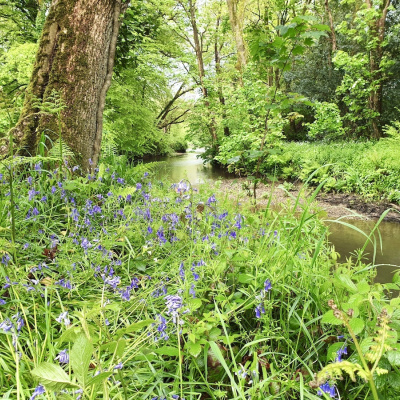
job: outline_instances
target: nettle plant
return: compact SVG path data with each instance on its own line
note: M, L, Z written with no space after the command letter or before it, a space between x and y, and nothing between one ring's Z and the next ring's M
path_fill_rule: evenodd
M383 291L396 290L400 289L396 283L381 285L370 285L364 280L355 284L347 274L338 274L335 278L335 286L344 288L350 293L350 297L339 307L334 300L328 300L329 311L322 316L322 323L336 326L339 334L327 352L327 360L332 362L323 367L321 371L316 374L314 381L310 382L310 386L318 389L318 394L328 398L337 398L344 386L349 393L354 392L348 398L360 398L364 386L356 386L352 389L350 384L345 379L347 375L355 384L358 379L368 384L371 397L375 400L386 398L393 395L400 389L400 377L399 373L400 361L400 345L398 341L398 334L400 326L400 298L396 297L389 301L385 296ZM398 282L397 275L393 281ZM347 354L349 359L344 359Z

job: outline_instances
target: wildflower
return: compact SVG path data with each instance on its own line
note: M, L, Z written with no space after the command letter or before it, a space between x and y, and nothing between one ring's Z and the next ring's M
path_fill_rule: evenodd
M62 312L56 319L56 321L60 323L64 322L65 326L69 326L70 325L70 321L68 317L68 311L64 311L66 312Z
M71 284L70 280L66 280L63 278L56 282L55 283L55 284L67 289L72 290L73 288L72 284Z
M65 349L61 351L60 351L58 355L55 358L55 360L57 360L62 364L68 364L69 362L69 356L68 351L69 350Z
M261 314L265 314L265 309L263 304L259 304L261 305L258 305L255 309L256 318L261 318Z
M185 279L185 274L184 265L182 261L179 267L179 275L183 282Z
M117 182L120 184L124 184L125 182L126 181L122 178L117 178Z
M161 245L161 243L166 243L167 241L167 240L164 235L163 227L161 226L157 232L157 236Z
M332 386L327 382L319 386L319 391L318 389L317 395L322 396L324 393L329 395L332 398L336 398L336 389L335 385L332 385Z
M35 400L37 396L45 393L45 389L42 385L38 385L34 390L34 391L31 397L30 396L30 400Z
M166 320L162 315L158 315L159 320L160 322L157 327L157 331L161 334L160 335L159 337L155 337L155 341L158 341L159 339L163 339L166 341L170 338L166 332L167 325Z
M189 291L189 295L190 293L193 297L194 299L196 296L195 290L195 286L196 285L192 284L190 289Z
M174 323L178 323L179 321L179 312L183 306L183 302L182 298L178 295L169 295L165 297L166 301L166 305L168 309L166 313L168 314L166 315L171 315Z
M121 370L123 367L123 363L122 362L118 363L117 365L115 365L113 369L116 370Z
M345 346L341 348L337 351L337 358L336 356L335 362L341 362L342 360L342 355L347 355L347 346Z
M264 288L265 292L267 292L272 289L272 285L269 279L266 279L264 283Z
M212 203L216 203L217 201L214 194L212 196L208 198L207 203L206 201L207 206L211 206Z
M83 238L81 242L81 246L86 252L88 248L92 247L92 245L88 240L87 238Z
M7 266L11 258L10 258L9 254L6 254L2 256L1 263Z
M7 319L6 319L0 323L0 329L3 330L4 333L10 332L14 326L12 322L8 317Z
M137 183L136 185L136 189L139 190L142 188L142 184L141 183Z
M0 305L5 305L6 303L7 302L3 299L0 299Z

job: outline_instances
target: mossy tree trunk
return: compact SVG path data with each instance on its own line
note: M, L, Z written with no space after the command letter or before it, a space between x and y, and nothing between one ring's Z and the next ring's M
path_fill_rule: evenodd
M102 120L106 94L111 82L117 38L121 16L128 5L121 0L53 0L43 30L30 83L28 87L22 112L19 121L13 131L14 141L22 155L35 155L42 132L51 138L52 142L58 139L60 127L63 141L73 150L84 170L88 168L90 158L95 165L99 158L102 133ZM48 101L54 91L58 93L65 106L60 115L40 114L40 103ZM6 153L7 143L0 147L0 152Z

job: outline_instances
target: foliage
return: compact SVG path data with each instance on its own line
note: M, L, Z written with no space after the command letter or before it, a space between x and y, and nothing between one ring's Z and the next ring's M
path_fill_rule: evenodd
M0 210L1 271L4 288L2 295L0 334L4 336L0 349L3 359L0 377L9 397L16 398L45 392L49 398L70 398L95 399L102 395L112 398L190 398L191 394L212 399L262 399L273 395L285 398L313 398L315 391L305 385L325 362L325 354L333 351L328 338L343 334L349 346L350 363L354 352L344 330L337 323L331 328L320 325L332 321L323 316L327 311L326 302L331 298L339 299L341 306L360 304L354 311L363 328L356 333L367 332L370 298L376 308L389 307L383 290L398 289L397 284L380 285L369 284L370 274L362 263L339 265L334 251L325 245L327 230L305 204L302 215L289 210L280 218L270 209L256 216L223 202L203 187L197 194L186 180L172 186L151 182L143 166L128 168L123 160L113 166L101 164L94 175L72 177L73 167L68 165L62 176L47 163L36 159L36 165L13 177L15 192L16 240L14 245L8 241L9 177L2 175ZM367 393L367 384L344 379L338 387L343 391L350 385L357 385L356 393ZM392 378L375 384L389 396L394 390ZM397 303L392 301L390 306L397 311Z
M391 138L382 139L378 142L365 142L353 143L349 142L329 143L285 143L282 147L282 153L271 160L266 160L262 167L264 173L275 173L277 177L288 179L299 179L304 182L312 174L311 183L317 185L324 182L324 190L338 192L357 193L368 199L382 200L384 199L398 203L400 199L400 187L397 177L400 172L400 165L397 154L400 150L400 145L397 133ZM391 132L397 132L392 126Z
M306 124L309 128L308 137L311 140L321 140L329 142L341 139L344 135L344 130L339 108L335 103L317 102L314 104L315 114L315 122Z

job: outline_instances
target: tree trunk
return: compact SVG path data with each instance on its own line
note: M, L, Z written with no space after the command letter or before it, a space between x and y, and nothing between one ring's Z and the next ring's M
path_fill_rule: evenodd
M53 143L58 139L60 127L62 134L62 139L74 152L83 168L89 168L89 158L96 164L99 156L102 135L103 115L106 94L111 82L120 17L127 7L121 0L53 0L43 30L30 83L28 87L22 112L18 123L14 129L14 141L20 148L19 153L23 155L35 155L42 132L49 136ZM50 100L54 92L58 93L65 107L60 114L60 118L53 114L39 114L42 104ZM7 144L0 149L3 153L7 151Z
M208 96L208 90L205 83L205 71L203 53L203 45L202 40L200 36L197 24L196 15L196 0L189 0L189 9L188 18L189 16L193 34L194 48L196 56L197 63L199 75L200 84L206 108L212 113L210 103ZM212 141L212 147L218 146L217 137L214 118L211 116L211 120L208 126Z
M241 77L242 76L243 70L247 63L247 53L246 46L243 35L243 23L242 21L243 9L242 12L239 10L239 4L241 1L244 2L244 0L226 0L228 8L230 23L234 36L236 45L238 60L238 69Z
M224 136L230 136L230 130L227 125L226 104L221 82L220 83L221 69L221 60L220 51L222 48L223 44L220 45L218 42L218 33L220 25L221 20L221 16L218 15L216 23L216 31L214 45L214 53L215 67L217 84L218 92L218 96L222 111L223 128L224 132Z
M382 129L380 121L380 117L382 112L382 96L383 82L385 78L380 68L380 65L383 58L383 46L385 38L386 18L392 0L383 0L379 7L380 15L370 26L371 36L374 41L374 45L370 51L369 57L371 78L374 83L374 88L371 92L369 98L369 108L374 111L376 115L372 120L372 137L375 139L380 139L382 135ZM374 9L375 5L369 0L364 0L369 9Z

